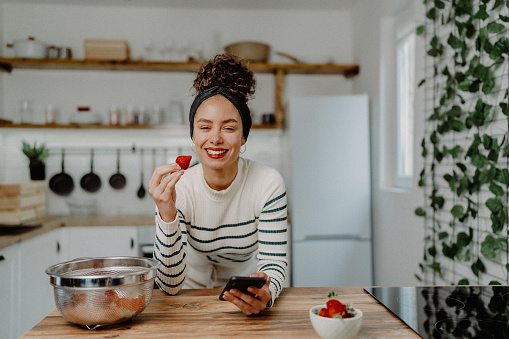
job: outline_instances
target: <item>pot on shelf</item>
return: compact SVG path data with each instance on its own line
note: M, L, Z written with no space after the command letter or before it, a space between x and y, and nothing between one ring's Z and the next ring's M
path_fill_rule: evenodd
M28 39L23 39L17 40L12 43L8 43L6 46L9 48L14 48L15 56L19 58L27 58L42 59L46 58L47 54L48 47L45 43L38 41L33 37L28 37Z

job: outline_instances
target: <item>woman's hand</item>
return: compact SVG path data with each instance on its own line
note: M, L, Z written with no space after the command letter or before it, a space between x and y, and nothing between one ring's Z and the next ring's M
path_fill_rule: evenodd
M248 288L248 292L256 295L252 296L235 289L225 292L223 298L238 307L243 313L247 315L258 314L266 308L268 303L271 299L271 293L269 289L270 282L270 278L264 272L258 272L250 275L253 277L263 277L267 279L267 281L261 288L257 288L252 286Z
M176 198L175 186L183 174L185 172L175 163L173 163L157 167L154 171L148 183L149 193L152 197L158 209L160 218L167 223L175 220L177 212L175 204Z

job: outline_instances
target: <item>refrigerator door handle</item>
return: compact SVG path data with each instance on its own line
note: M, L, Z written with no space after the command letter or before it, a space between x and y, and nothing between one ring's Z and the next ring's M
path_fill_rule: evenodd
M371 240L368 238L366 238L356 234L333 234L325 235L319 234L317 235L306 235L304 239L305 241L312 240L316 241L317 240Z

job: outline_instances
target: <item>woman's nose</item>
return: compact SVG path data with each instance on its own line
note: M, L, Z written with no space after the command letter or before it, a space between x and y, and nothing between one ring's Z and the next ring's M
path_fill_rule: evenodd
M214 130L212 134L210 139L212 143L217 144L221 143L222 141L222 136L220 131L218 130Z

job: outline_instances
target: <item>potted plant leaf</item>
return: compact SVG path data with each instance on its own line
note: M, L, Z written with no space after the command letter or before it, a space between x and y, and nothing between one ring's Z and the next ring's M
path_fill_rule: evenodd
M46 147L44 143L38 146L35 141L32 147L28 142L22 140L22 150L29 160L30 176L31 180L45 180L45 160L49 155L49 151Z

